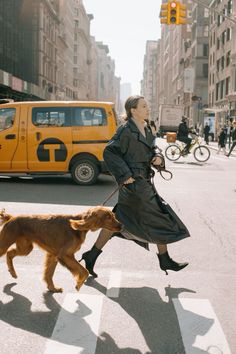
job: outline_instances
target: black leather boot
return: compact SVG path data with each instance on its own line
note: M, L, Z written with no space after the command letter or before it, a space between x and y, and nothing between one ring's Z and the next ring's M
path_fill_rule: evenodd
M93 268L98 257L102 252L103 251L95 247L94 245L91 250L86 252L82 254L82 259L81 257L80 261L84 259L86 268L89 272L91 276L92 275L95 279L98 275L94 272Z
M186 267L189 264L186 262L182 263L178 263L171 259L167 251L166 253L162 254L157 254L159 260L160 266L161 269L166 272L167 276L168 274L167 270L179 271L180 270Z

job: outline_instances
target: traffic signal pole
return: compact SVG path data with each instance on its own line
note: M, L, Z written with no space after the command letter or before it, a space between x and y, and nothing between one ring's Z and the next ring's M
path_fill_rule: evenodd
M204 7L208 9L209 11L214 12L218 14L227 19L233 23L236 24L236 19L224 14L222 11L219 11L214 8L211 7L205 4L203 1L199 0L192 0L192 2L193 2Z

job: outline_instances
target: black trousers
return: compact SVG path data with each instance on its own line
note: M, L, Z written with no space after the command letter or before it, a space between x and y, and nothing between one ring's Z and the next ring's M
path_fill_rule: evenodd
M236 142L233 142L233 143L228 154L229 157L231 153L236 145Z
M188 151L190 147L192 139L188 137L178 137L178 140L185 143L186 144L185 149Z

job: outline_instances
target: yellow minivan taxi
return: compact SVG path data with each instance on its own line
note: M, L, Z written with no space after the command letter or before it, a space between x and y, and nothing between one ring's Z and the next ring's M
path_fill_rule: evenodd
M116 114L114 108L114 104L109 102L73 101L40 101L38 102L29 101L25 102L15 102L5 103L0 105L0 173L5 174L20 174L24 173L32 175L37 174L62 174L71 173L72 178L77 184L84 185L90 185L95 183L99 174L103 172L107 172L103 160L103 151L107 143L114 134L117 128Z

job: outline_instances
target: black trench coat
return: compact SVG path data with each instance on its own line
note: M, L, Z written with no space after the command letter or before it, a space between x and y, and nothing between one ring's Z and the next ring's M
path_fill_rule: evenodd
M124 186L120 188L119 193L118 202L114 209L117 219L124 225L124 229L119 236L131 239L148 249L147 243L155 243L166 244L178 241L190 236L186 227L172 209L158 194L151 180L151 161L155 155L155 149L154 144L155 138L152 134L149 128L145 128L146 134L146 139L141 133L131 118L125 125L120 127L110 142L109 142L104 151L104 158L109 170L120 186L130 177L134 178L135 182Z

